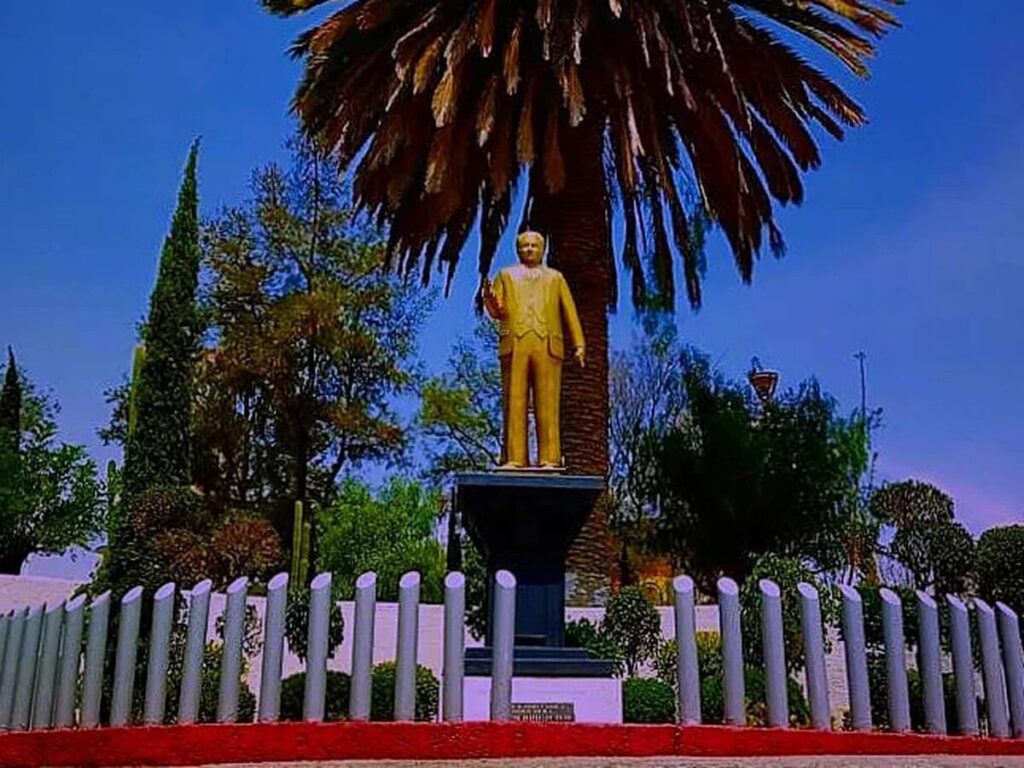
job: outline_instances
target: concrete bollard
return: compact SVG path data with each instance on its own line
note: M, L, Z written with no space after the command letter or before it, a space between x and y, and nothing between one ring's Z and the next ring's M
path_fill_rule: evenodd
M888 688L888 705L891 729L895 732L907 732L911 727L908 680L906 665L906 647L903 622L902 603L898 595L891 590L884 588L879 591L882 603L882 616L886 663L886 673Z
M130 720L134 689L137 648L140 626L143 590L141 586L136 586L127 592L121 600L118 628L118 637L115 655L115 664L110 713L110 725L114 727L127 725Z
M377 575L368 571L357 578L355 589L354 628L352 656L352 670L349 713L350 719L356 721L369 720L371 708L372 684L372 673Z
M29 727L31 716L31 706L38 653L45 607L41 605L30 608L26 618L18 659L13 702L10 719L10 730L24 730Z
M745 685L739 588L734 580L727 578L720 578L717 583L720 629L723 660L723 682L724 720L727 725L742 726L746 724Z
M4 656L0 673L0 729L6 729L10 727L21 645L28 609L26 608L16 612L10 617Z
M500 570L495 575L494 590L492 667L490 705L490 720L502 722L511 720L512 684L514 665L515 610L516 598L516 578L507 570Z
M163 724L166 701L166 680L169 662L170 638L174 614L174 606L176 587L174 583L166 583L155 593L147 667L143 722L149 725Z
M788 678L785 663L784 637L780 588L776 583L763 578L759 583L761 598L761 616L762 644L766 681L767 718L769 727L789 727L788 689Z
M203 662L205 651L212 583L208 578L197 583L190 592L186 641L183 662L183 671L178 704L178 724L194 724L198 720L200 706Z
M866 657L866 647L862 599L855 588L845 585L840 587L843 608L842 617L842 627L852 728L858 731L872 731L872 722L869 681Z
M394 700L394 721L411 721L415 719L416 670L417 656L418 620L420 592L420 575L416 572L408 572L401 577L399 585L399 608L396 653L396 666Z
M307 722L320 722L324 719L325 707L330 614L332 597L332 574L328 572L318 574L313 580L310 589L309 618L307 644L307 662L303 708L303 719Z
M916 594L918 614L918 622L920 673L922 683L925 724L928 731L935 734L945 734L947 730L945 712L944 691L941 667L941 652L937 604L930 596L919 590Z
M693 580L689 576L679 575L673 581L675 630L677 643L677 675L678 697L677 706L680 724L699 724L701 720L700 686L699 669L696 641L695 588Z
M831 726L828 691L825 662L824 639L819 594L811 584L801 583L797 586L801 608L801 624L805 655L805 672L813 727L820 730L830 730Z
M465 576L458 572L452 572L445 577L444 628L444 657L442 677L442 719L449 722L458 722L463 720L464 688L465 600Z
M282 672L289 577L288 573L280 573L271 578L267 586L267 597L264 627L260 690L259 722L275 722L279 719Z
M100 710L109 621L111 593L107 591L96 598L91 604L89 610L88 634L86 646L80 725L87 728L98 727L100 723Z
M975 682L968 613L966 607L960 599L952 595L947 595L947 601L950 611L951 640L956 689L957 712L960 734L974 736L978 734L979 727L976 703Z
M42 634L39 649L38 667L34 689L33 710L30 725L31 729L47 729L52 727L57 666L64 611L64 603L58 603L47 608L44 615Z
M1009 714L995 614L992 608L985 601L975 597L974 604L977 614L982 660L982 670L990 734L997 738L1009 738L1010 734Z
M83 594L64 603L64 626L61 646L53 724L57 728L70 728L74 723L75 701L78 684L79 670L82 658L82 641L84 622L84 607L86 599Z
M245 612L247 601L248 579L243 576L230 583L226 591L226 605L224 615L223 652L217 712L217 722L222 723L234 723L237 719L238 704L242 667L242 656L244 636Z
M0 677L2 677L4 659L6 648L7 637L11 620L11 616L10 612L1 616L0 617Z
M1014 738L1024 738L1024 653L1021 640L1019 619L1016 613L1002 602L997 602L996 607L1001 638L1009 704L1012 722L1012 734Z

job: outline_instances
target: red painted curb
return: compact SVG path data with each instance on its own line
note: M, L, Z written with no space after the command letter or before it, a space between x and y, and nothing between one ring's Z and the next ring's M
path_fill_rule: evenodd
M292 723L116 728L21 733L0 735L0 766L7 768L37 768L41 766L143 766L164 765L191 766L209 763L378 759L450 759L552 757L640 757L673 756L730 757L822 755L970 755L1001 756L1024 755L1024 741L903 734L834 732L787 729L732 728L720 726L664 726L518 723L343 723L325 724Z

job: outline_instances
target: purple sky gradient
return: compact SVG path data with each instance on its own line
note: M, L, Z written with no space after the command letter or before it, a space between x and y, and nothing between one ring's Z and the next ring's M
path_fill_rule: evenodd
M911 1L901 12L905 25L884 42L870 82L846 82L867 107L873 122L840 145L823 141L824 168L807 178L808 202L780 217L790 250L781 262L767 257L757 265L753 287L742 286L720 239L713 240L703 310L678 313L681 336L706 350L731 376L744 373L753 354L782 372L784 386L814 374L850 411L860 402L856 351L867 352L869 404L886 412L877 443L881 478L918 477L938 484L957 498L958 514L973 531L1024 518L1024 326L1020 311L1024 279L1024 80L1017 32L1024 23L1024 4L1016 0ZM46 4L9 3L0 14L4 45L0 47L0 344L11 343L34 380L60 397L62 437L87 444L101 461L112 455L94 435L109 413L101 394L128 369L138 321L144 313L189 141L203 135L200 178L204 214L241 199L252 166L283 156L282 144L292 125L286 109L299 71L283 50L308 20L284 21L262 14L255 0L180 0L170 3L52 1ZM435 369L456 334L471 327L476 253L466 252L451 298L428 320L422 356ZM31 563L31 572L82 576L88 565L59 559ZM613 320L613 339L620 347L630 340L632 312L624 305Z

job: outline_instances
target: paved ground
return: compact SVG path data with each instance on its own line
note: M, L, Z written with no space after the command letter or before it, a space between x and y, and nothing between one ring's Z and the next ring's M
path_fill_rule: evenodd
M245 765L234 764L231 768L508 768L624 768L1024 768L1024 757L1003 758L931 757L879 757L861 758L839 757L821 757L817 758L760 758L734 759L655 758L633 759L593 758L570 758L460 761L356 761Z

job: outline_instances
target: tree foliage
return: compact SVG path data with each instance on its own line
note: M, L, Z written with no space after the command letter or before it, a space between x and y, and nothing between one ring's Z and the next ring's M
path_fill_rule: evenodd
M60 554L73 547L88 547L104 528L106 509L96 466L82 446L59 441L56 420L60 407L49 396L39 393L14 367L12 354L5 372L4 407L11 409L4 417L7 425L17 425L17 429L3 428L9 439L0 439L0 539L0 573L19 573L22 563L31 554Z
M197 181L196 174L198 147L196 142L190 150L170 231L162 249L156 284L150 299L149 312L142 331L146 352L130 397L136 418L133 433L126 434L124 480L125 494L132 495L157 485L188 485L191 481L192 438L190 429L194 373L201 337L201 321L196 302L200 264Z
M453 472L486 469L499 463L501 434L501 376L496 357L497 335L494 324L486 320L479 322L470 338L460 337L455 343L443 373L425 380L420 389L421 406L418 419L422 434L427 442L428 478L437 484L444 483Z
M4 377L4 383L0 395L0 439L8 443L13 451L18 452L20 445L22 398L22 388L13 349L8 346L8 361Z
M1002 601L1019 614L1024 613L1024 525L1010 525L991 528L983 533L979 540L977 550L978 592L985 599L993 602Z
M409 391L414 379L413 358L416 334L430 301L381 271L385 251L373 227L353 211L336 165L321 158L311 146L294 141L290 168L268 165L253 173L250 200L224 211L203 228L203 251L207 277L203 301L211 322L210 343L199 369L195 421L198 449L197 480L206 493L221 504L252 508L272 499L327 501L333 494L338 476L363 461L392 459L405 444L405 429L394 409L395 398Z
M672 241L682 261L687 297L698 306L705 265L699 236L705 215L722 227L743 277L750 280L754 259L765 240L777 253L783 247L772 204L802 201L801 172L819 165L821 157L810 128L819 126L836 138L866 120L862 108L785 41L814 44L862 76L874 41L897 22L882 0L837 0L833 2L673 2L587 3L553 0L542 4L485 2L471 7L450 0L384 5L364 0L340 5L318 26L299 37L292 50L305 64L294 106L308 134L336 155L345 169L353 163L360 202L388 223L400 266L427 279L437 260L451 274L474 223L480 218L480 275L487 275L523 168L527 167L530 200L565 192L569 200L594 180L570 169L608 162L595 203L618 199L624 224L623 262L632 275L632 295L638 304L652 297L670 306L674 292ZM326 4L326 0L262 0L271 11L289 16ZM694 181L702 203L693 216L686 210ZM597 130L597 146L578 137Z
M318 512L316 522L319 540L316 564L319 571L332 571L342 599L352 599L357 576L369 571L376 572L378 600L397 601L399 580L404 573L414 570L421 574L421 600L437 604L443 600L444 552L434 535L440 508L440 494L427 491L414 481L393 478L376 494L366 485L352 478L344 480L336 500Z
M848 503L869 463L868 435L859 416L847 418L837 414L837 403L812 379L784 393L762 410L746 386L727 380L712 368L706 357L685 349L682 360L687 408L678 423L650 439L649 455L655 471L657 506L649 523L649 546L669 557L710 592L721 574L742 580L750 574L758 558L767 553L810 558L824 568L837 566L836 543L850 512Z
M940 489L927 483L911 479L882 486L871 495L870 505L875 516L892 527L894 532L889 548L889 555L905 570L911 584L918 589L933 589L940 593L964 593L969 589L974 570L975 546L973 538L963 525L956 521L954 500Z

